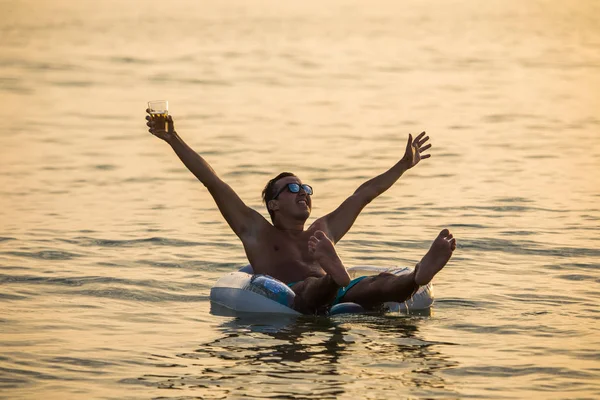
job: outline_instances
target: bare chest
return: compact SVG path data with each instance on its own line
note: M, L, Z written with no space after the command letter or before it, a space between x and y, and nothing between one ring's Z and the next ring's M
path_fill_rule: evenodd
M300 281L310 276L321 276L325 273L309 252L308 247L308 240L312 233L308 230L295 237L291 237L285 233L281 233L274 229L261 237L253 244L249 246L245 246L248 257L256 273L266 274L288 283Z

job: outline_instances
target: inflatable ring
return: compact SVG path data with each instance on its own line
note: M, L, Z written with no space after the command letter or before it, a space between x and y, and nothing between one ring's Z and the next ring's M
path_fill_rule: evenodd
M286 284L267 275L253 274L252 266L248 265L239 270L225 275L219 279L211 289L210 301L235 312L248 313L269 313L295 315L301 314L292 308L295 294ZM413 297L402 303L392 302L383 303L383 312L406 312L416 310L425 310L430 308L434 302L433 287L431 283L419 288ZM366 266L348 267L348 272L351 278L374 275L384 272L400 275L409 273L413 270L406 268L389 268ZM348 313L361 313L366 311L359 305L354 303L339 303L329 309L329 315Z

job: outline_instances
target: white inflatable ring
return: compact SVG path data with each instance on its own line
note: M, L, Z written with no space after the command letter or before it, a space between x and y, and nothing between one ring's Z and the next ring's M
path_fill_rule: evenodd
M239 270L225 275L218 280L211 290L210 301L235 312L268 313L299 315L292 307L295 294L287 285L276 279L266 275L253 274L252 266L248 265ZM386 302L384 306L384 312L405 312L409 310L425 310L431 307L434 301L433 288L431 282L427 285L420 287L412 298L402 303ZM384 272L400 275L412 272L407 268L389 268L366 266L348 267L349 276L354 277L375 275ZM360 306L356 307L351 303L341 303L331 308L331 314L361 311Z

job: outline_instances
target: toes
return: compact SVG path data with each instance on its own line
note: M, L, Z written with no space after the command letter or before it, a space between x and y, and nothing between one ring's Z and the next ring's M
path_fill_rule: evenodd
M456 239L452 238L450 241L450 245L452 250L455 250L456 248Z
M315 232L314 237L315 237L320 240L326 239L327 237L323 231L320 230Z
M450 233L448 229L444 229L440 232L439 236L444 237L446 237L451 234Z

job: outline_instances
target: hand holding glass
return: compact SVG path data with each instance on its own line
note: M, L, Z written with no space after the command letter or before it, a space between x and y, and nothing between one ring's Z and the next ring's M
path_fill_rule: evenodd
M160 131L167 130L166 123L166 119L168 115L168 101L164 100L158 100L156 101L149 101L148 104L149 113L154 124L154 129Z

